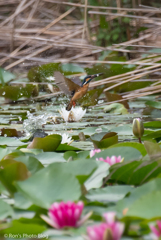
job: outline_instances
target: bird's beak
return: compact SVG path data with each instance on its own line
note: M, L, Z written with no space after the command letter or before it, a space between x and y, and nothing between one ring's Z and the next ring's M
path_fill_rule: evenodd
M105 73L99 73L97 74L91 75L91 77L92 79L99 76L103 75Z

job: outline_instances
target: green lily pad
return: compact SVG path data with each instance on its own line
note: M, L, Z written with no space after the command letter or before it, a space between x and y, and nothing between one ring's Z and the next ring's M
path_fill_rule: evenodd
M106 163L101 161L96 161L96 162L98 166L98 167L93 173L86 181L84 184L87 190L89 190L93 188L98 188L102 186L103 180L109 173L109 168L110 168L109 164Z
M3 160L5 161L1 161L0 164L1 168L0 169L0 180L7 190L12 194L16 191L16 189L14 185L14 181L21 181L27 179L29 175L27 174L29 173L25 164L21 162L18 162L14 160Z
M23 97L30 98L32 96L36 96L38 95L37 86L36 86L32 84L28 84L24 87L21 87L21 88L18 86L5 86L1 88L0 89L0 96L10 99L14 101L18 100L18 99Z
M108 155L108 157L116 156L116 157L120 156L125 159L123 160L126 162L134 160L138 160L138 159L142 158L142 155L140 151L136 148L129 145L130 146L121 146L119 145L123 143L118 144L114 145L113 145L107 149L104 150L98 153L96 153L92 159L94 158L94 159L102 157L104 159L106 159Z
M84 69L78 65L70 63L64 63L66 64L62 64L61 68L63 73L67 75L71 75L70 74L72 75L74 73L83 73L84 71Z
M135 157L137 156L139 159L141 155L140 155L141 152L142 156L145 156L147 153L145 146L143 144L135 142L123 142L121 143L120 143L110 146L110 148L121 147L131 147L137 149L140 153L139 153L136 155L135 155ZM131 158L129 154L129 156L125 155L124 154L125 162L127 158L130 158L130 160L132 160ZM135 151L135 153L132 151L133 153L131 154L137 154L136 153ZM121 153L123 151L120 151L120 155ZM124 150L124 148L121 149Z
M134 189L130 186L118 185L119 186L115 185L117 186L110 186L99 189L94 189L90 190L88 194L86 196L87 199L91 201L108 202L116 202L124 198L128 192L130 192Z
M117 143L118 141L118 136L116 132L111 132L107 133L100 133L92 135L90 138L93 143L95 148L107 148L112 145Z
M161 109L161 102L152 101L148 101L146 102L145 103L145 104L154 108Z
M25 144L18 139L9 137L0 137L0 145L13 146L18 146L16 147L21 146Z
M12 208L9 204L5 202L1 199L0 200L0 207L1 205L0 210L0 220L3 220L9 216L13 216L13 212L14 213Z
M60 63L49 63L47 64L46 64L36 67L31 68L28 73L28 77L31 82L39 82L43 81L48 77L53 76L54 72L54 71L58 71L62 70L60 68Z
M15 159L16 161L24 163L27 167L27 169L31 172L29 173L33 174L43 168L44 168L42 164L34 157L30 156L22 156L24 157L20 156L22 157L16 157Z
M56 150L58 152L71 151L79 151L82 149L77 148L67 144L67 143L63 144L60 144Z
M44 152L49 151L49 152L54 151L57 149L61 142L62 138L62 136L58 134L51 134L53 135L49 135L43 138L35 137L31 143L29 144L27 148L30 149L34 148L37 149L42 149Z
M4 70L6 69L0 68L0 80L2 85L4 85L4 83L6 83L15 78L16 76L12 73L8 71Z
M145 122L144 125L145 128L161 128L161 121L153 121L149 122Z
M152 141L144 141L144 145L148 154L149 155L151 159L161 158L160 155L161 157L161 149L159 144L151 142Z
M19 219L21 220L13 220L8 228L5 229L0 231L0 235L3 236L4 236L5 233L8 236L19 236L17 237L23 239L25 238L29 238L27 237L34 235L32 236L37 236L46 230L46 228L45 226L41 224L41 225L35 222L28 223L24 222L24 218L23 220Z
M110 112L111 113L124 114L128 114L128 110L125 108L123 104L119 103L111 103L113 104L108 105L104 108L104 112L109 113Z
M112 173L111 174L111 179L112 179L119 182L121 181L122 182L131 185L139 185L144 183L155 177L159 176L160 173L161 175L161 171L160 160L143 161L139 160L141 161L135 161L125 162L117 164L114 164L111 168Z
M106 96L108 102L117 101L118 100L122 100L123 99L121 95L115 93L105 92L105 96ZM127 110L128 108L129 110L129 105L127 101L128 100L125 100L121 102Z
M73 201L78 200L81 194L81 189L79 184L78 179L82 180L81 176L88 176L97 166L95 161L85 160L80 160L78 161L73 161L66 163L55 163L51 164L47 167L37 172L32 176L25 181L16 183L16 186L21 193L26 196L35 204L39 206L47 208L55 201L61 200L66 201ZM41 191L38 190L41 185Z

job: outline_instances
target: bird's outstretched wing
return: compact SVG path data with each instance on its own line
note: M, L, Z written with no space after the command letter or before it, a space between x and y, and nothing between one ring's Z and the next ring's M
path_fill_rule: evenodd
M55 83L60 89L62 91L66 94L70 95L74 95L75 92L79 89L80 89L80 86L79 85L75 83L71 80L67 78L62 74L58 71L55 71L54 74L55 79Z

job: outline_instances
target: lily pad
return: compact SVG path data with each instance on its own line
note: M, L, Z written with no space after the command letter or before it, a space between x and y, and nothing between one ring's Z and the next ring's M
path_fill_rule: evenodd
M25 164L21 162L18 162L14 160L4 160L6 161L1 161L0 166L1 166L0 171L0 180L7 190L12 194L17 191L14 185L14 181L21 181L27 179L29 175L27 174L29 173Z
M27 84L26 87L12 86L5 86L1 88L0 89L0 96L10 99L14 101L18 100L18 99L23 97L30 98L32 96L37 96L38 94L37 87L35 85L31 84Z
M116 202L124 198L128 192L130 192L134 189L130 186L118 185L119 186L115 185L117 186L110 186L99 189L94 189L90 190L88 194L86 196L87 199L91 201L108 202Z
M57 149L61 142L62 138L62 136L57 134L51 134L53 135L49 135L43 138L35 137L31 143L29 144L27 148L31 149L33 148L38 149L42 149L44 152L49 151L49 152L54 151Z
M105 96L106 96L108 102L117 101L118 100L122 100L123 99L121 95L115 93L105 92ZM128 108L129 110L129 105L127 100L123 100L125 101L121 101L121 102L127 110Z
M125 108L123 104L119 103L113 103L109 105L104 108L104 112L108 113L108 112L112 113L121 114L128 114L128 110Z
M146 102L145 103L145 104L154 108L161 109L161 102L152 101L148 101Z
M16 186L21 193L26 196L35 204L39 206L47 208L55 201L61 200L66 201L73 201L78 200L81 194L81 190L80 185L76 177L86 175L88 176L97 166L95 161L85 160L79 161L74 161L67 163L55 163L51 164L47 167L35 173L35 174L25 181L16 183ZM41 191L37 191L37 190L41 185ZM36 190L36 194L35 193Z
M90 138L93 143L95 148L106 148L112 145L117 143L118 141L118 136L116 132L111 132L104 134L105 133L100 133L92 135Z
M4 83L6 83L15 78L16 76L12 73L8 71L4 70L6 69L0 68L0 80L2 85L4 85Z
M0 200L0 207L1 205L0 210L0 220L3 220L9 216L13 216L14 213L12 207L1 199Z
M54 71L58 70L58 71L62 70L60 68L60 63L50 63L46 64L36 67L31 68L28 73L28 77L31 82L39 82L43 81L48 77L53 76L54 72Z

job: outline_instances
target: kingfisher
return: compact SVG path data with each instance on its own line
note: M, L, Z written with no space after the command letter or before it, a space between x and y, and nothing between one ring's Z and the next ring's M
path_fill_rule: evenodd
M73 105L75 108L76 104L76 102L79 98L80 99L87 93L90 81L99 76L103 74L104 73L100 73L92 75L87 75L84 79L82 83L81 84L80 80L78 84L70 79L66 78L63 74L58 71L55 71L54 74L55 82L56 84L59 88L63 92L71 97L70 101L68 104L66 108L67 111L70 111ZM74 80L78 82L78 78L77 80L76 78L72 80Z

